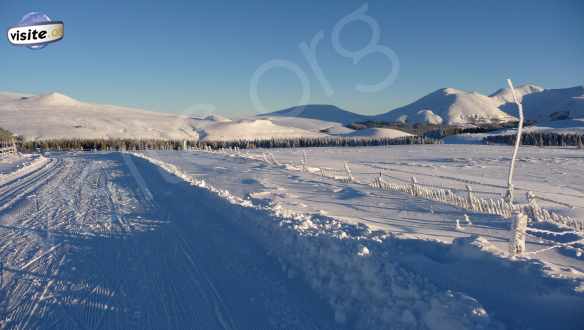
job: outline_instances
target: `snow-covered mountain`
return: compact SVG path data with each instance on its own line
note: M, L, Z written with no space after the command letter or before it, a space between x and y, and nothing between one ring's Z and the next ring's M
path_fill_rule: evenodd
M489 96L452 88L442 88L410 104L376 116L361 115L330 105L309 105L294 107L237 121L216 115L200 118L192 116L153 112L125 107L86 103L58 93L36 95L0 92L0 127L29 139L70 138L135 138L158 139L229 139L283 137L335 135L352 132L342 126L351 123L373 120L392 122L402 122L410 124L425 123L440 125L458 125L498 123L516 120L516 107L509 89L500 89ZM584 90L582 86L560 89L549 89L529 84L516 87L518 96L524 105L526 118L542 123L557 120L584 118ZM357 132L354 134L368 134L372 132Z
M513 103L514 101L512 92L510 88L501 88L494 93L488 96L491 98L497 103L497 107L508 103ZM546 90L542 87L537 85L531 84L526 84L515 87L515 92L517 97L519 101L522 101L524 96L534 93L538 93Z
M553 120L584 117L584 105L583 101L584 97L584 87L580 86L568 88L556 89L545 89L541 87L533 85L524 85L516 88L518 96L524 107L526 119L542 122ZM516 108L512 101L512 96L511 91L507 88L498 91L490 97L497 103L497 105L500 109L508 113L512 113L516 112Z
M297 117L313 119L317 119L322 121L335 122L343 124L348 124L356 122L362 122L368 120L369 116L359 114L348 111L332 105L311 104L309 105L305 105L293 107L265 114L259 116L268 116L273 117L277 116L290 117Z
M82 102L58 93L52 93L35 96L10 93L2 93L0 97L0 126L28 139L69 138L138 138L167 139L194 139L198 136L190 123L190 118L171 114L160 113L109 105L101 105Z
M497 123L515 120L515 118L500 110L494 100L491 98L476 92L468 92L452 88L442 88L408 105L393 110L375 117L378 120L396 122L401 122L410 124L423 123L455 125Z
M307 105L289 108L263 115L272 118L280 117L289 118L307 118L329 122L335 122L343 124L372 120L392 122L401 122L411 124L423 123L439 125L458 125L499 123L517 120L517 112L511 91L507 88L501 89L488 96L474 91L465 91L453 88L442 88L419 99L409 104L375 116L360 115L331 105ZM526 118L540 122L569 118L584 118L584 87L580 86L576 87L559 89L547 89L531 83L515 87L519 100L523 102Z
M445 88L432 93L410 104L375 117L379 120L406 122L411 124L422 123L457 125L466 124L505 122L512 120L516 120L517 110L510 88L500 89L488 97L476 92L469 92L451 88ZM523 104L526 119L541 122L571 118L584 118L584 87L580 86L560 89L548 89L532 84L525 84L515 88L518 99Z

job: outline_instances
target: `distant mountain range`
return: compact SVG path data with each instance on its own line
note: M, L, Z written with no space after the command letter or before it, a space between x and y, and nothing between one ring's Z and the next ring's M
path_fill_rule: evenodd
M253 117L236 121L214 114L200 118L188 115L154 112L131 108L82 102L59 93L36 95L0 92L0 127L29 140L80 138L95 139L113 139L117 138L136 139L183 140L219 140L304 137L311 136L326 136L320 129L334 127L335 123L295 118L288 120L293 125L279 125L267 119Z
M501 89L488 96L475 92L469 92L453 88L443 88L429 94L405 106L397 108L379 115L368 116L355 113L330 105L311 105L299 106L266 114L262 116L275 116L298 117L323 120L345 124L370 120L413 124L422 123L452 125L499 123L517 120L517 111L510 89ZM545 89L539 86L528 84L516 87L516 91L524 106L526 119L540 122L544 122L552 120L584 117L584 86L560 89Z
M222 116L212 115L202 118L186 115L153 112L124 107L86 103L58 93L36 95L0 92L0 127L28 139L81 138L119 138L213 140L246 139L277 137L322 136L386 136L393 137L406 134L400 131L373 129L356 132L343 126L352 123L370 121L399 122L409 124L426 123L446 125L463 125L507 122L516 120L516 109L511 93L508 89L501 89L488 96L475 92L469 92L451 88L444 88L429 94L407 105L379 115L371 116L354 113L332 105L304 105L233 121ZM584 86L560 89L547 89L534 85L525 85L515 88L524 105L526 118L543 123L555 120L584 118ZM571 126L584 121L573 120Z

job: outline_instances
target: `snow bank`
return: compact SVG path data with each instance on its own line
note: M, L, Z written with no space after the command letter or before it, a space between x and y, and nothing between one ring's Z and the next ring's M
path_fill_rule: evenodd
M325 297L333 308L338 322L360 329L383 328L480 329L497 327L498 323L490 319L487 312L475 299L460 293L438 288L423 276L407 270L394 260L400 252L399 238L381 231L371 231L367 225L351 225L323 215L312 215L289 212L278 205L267 203L263 200L243 199L233 195L226 191L209 186L204 180L198 180L186 174L173 165L139 154L135 154L207 192L204 196L207 200L201 202L217 205L216 210L255 237L281 264L283 269L292 277L299 275L316 291Z
M17 179L32 172L37 170L47 164L51 160L41 155L20 155L17 157L12 157L1 162L0 165L0 186Z

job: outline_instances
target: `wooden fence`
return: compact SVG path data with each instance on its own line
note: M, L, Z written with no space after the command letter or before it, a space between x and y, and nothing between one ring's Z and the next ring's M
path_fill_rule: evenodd
M8 157L17 153L17 150L15 140L11 139L13 140L0 140L0 159Z

